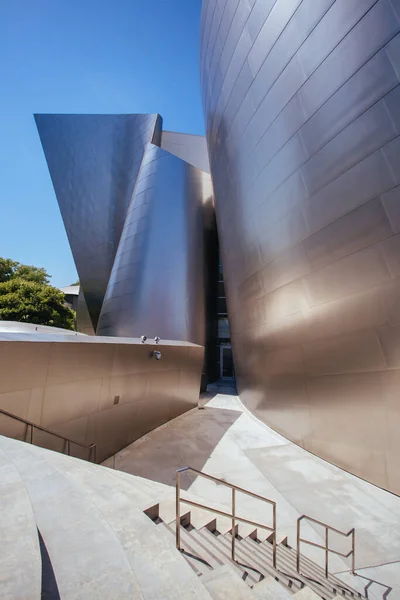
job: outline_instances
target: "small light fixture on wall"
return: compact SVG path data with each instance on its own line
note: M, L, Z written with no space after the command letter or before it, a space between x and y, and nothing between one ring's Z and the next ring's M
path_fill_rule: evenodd
M162 355L160 351L153 351L153 356L157 359L155 360L160 360Z

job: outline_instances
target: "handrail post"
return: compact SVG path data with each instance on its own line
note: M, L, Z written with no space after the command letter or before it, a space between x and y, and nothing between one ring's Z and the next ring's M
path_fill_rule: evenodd
M29 424L27 422L25 432L24 439L25 443L27 441L29 428Z
M301 521L299 517L297 520L296 545L296 553L297 551L296 558L296 568L298 573L300 573L300 525Z
M352 534L352 574L355 575L355 530L353 527Z
M277 565L276 556L277 533L276 526L277 528L276 519L276 503L274 503L273 506L273 566L276 570L276 563Z
M30 442L32 445L33 443L33 427L34 427L32 423L31 427Z
M325 553L325 577L328 578L328 570L329 550L329 531L328 527L325 527L325 544L326 548Z
M181 542L180 537L180 475L179 471L177 471L176 476L176 546L178 550L181 550L180 545Z
M232 538L231 542L232 546L232 560L235 561L235 541L236 533L235 528L236 530L236 522L235 515L236 507L235 488L232 488Z

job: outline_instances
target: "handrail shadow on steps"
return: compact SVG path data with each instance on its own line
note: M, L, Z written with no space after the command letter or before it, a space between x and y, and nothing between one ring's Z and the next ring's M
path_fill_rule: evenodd
M232 522L232 539L231 552L232 560L235 561L235 548L236 526L236 521L238 521L262 528L272 532L273 558L273 565L276 569L276 502L261 496L250 491L190 467L185 467L176 471L176 548L181 551L180 518L180 502L184 503L230 518ZM185 472L190 472L232 489L232 512L228 513L211 507L204 504L198 503L181 497L180 492L180 475ZM268 503L272 506L272 527L241 517L237 516L236 511L236 492L242 493Z

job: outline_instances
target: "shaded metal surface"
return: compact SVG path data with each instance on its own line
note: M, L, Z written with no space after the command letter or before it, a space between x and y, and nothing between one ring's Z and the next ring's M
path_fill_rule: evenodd
M236 374L240 396L247 406L279 432L312 452L384 488L400 493L399 452L400 405L398 392L400 380L400 0L318 0L203 0L201 23L201 82L208 143Z
M205 326L204 307L204 292L203 205L210 192L210 176L184 161L154 145L150 145L146 151L128 212L103 305L97 332L102 335L159 337L170 339L187 340L204 345Z
M162 131L161 140L161 144L156 144L165 150L178 157L199 169L208 173L210 172L208 153L206 138L203 136L166 131Z
M169 341L142 344L139 339L31 333L27 334L1 333L0 338L0 408L44 429L87 446L94 443L97 449L97 461L101 462L151 430L197 405L203 360L203 348L190 343ZM27 439L26 423L20 423L0 413L0 434L22 440ZM33 443L61 452L65 451L64 441L35 428ZM71 445L71 454L87 460L87 449ZM156 350L162 352L161 360L156 360L152 354Z
M78 331L87 335L95 335L95 331L90 316L84 294L82 285L80 287L78 298L77 308L76 315L76 327Z
M157 129L162 129L159 115L35 115L36 122L82 287L93 326L95 330L121 234L146 145L157 135Z
M87 460L90 462L96 462L96 444L92 444L86 445L82 443L54 432L49 429L40 426L5 410L0 409L0 414L15 420L21 423L25 424L25 432L24 441L29 441L32 445L34 442L34 430L40 431L63 440L63 452L67 452L67 455L71 455L71 444L79 446L81 448L85 448L87 452ZM30 433L28 438L29 431Z

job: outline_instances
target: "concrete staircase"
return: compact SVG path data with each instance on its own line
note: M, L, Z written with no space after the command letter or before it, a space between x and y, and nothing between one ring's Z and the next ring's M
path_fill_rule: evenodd
M273 554L272 537L268 532L250 528L246 525L236 525L235 548L235 562L231 558L232 531L229 527L229 520L224 518L210 519L210 512L205 519L206 510L195 509L180 515L181 552L213 598L220 600L239 598L246 599L284 600L293 595L300 600L324 599L328 600L338 597L350 599L363 599L363 595L345 584L333 575L326 577L323 569L311 560L302 555L300 575L296 569L296 551L287 544L286 538L277 545L277 566L273 568ZM159 529L168 532L175 542L176 528L175 509L170 500L150 506L144 512Z

